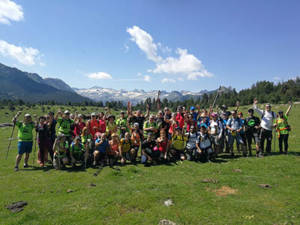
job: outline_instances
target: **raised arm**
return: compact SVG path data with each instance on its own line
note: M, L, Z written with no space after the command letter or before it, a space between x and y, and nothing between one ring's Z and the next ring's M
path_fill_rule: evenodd
M257 106L258 100L256 99L254 99L253 106L253 108L256 112L262 116L263 114L263 110L259 109Z
M292 107L293 104L290 100L289 105L289 106L285 114L287 117Z

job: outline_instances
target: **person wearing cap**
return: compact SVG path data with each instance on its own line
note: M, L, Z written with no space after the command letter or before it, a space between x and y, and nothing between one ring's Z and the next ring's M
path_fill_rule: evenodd
M254 116L254 111L251 107L249 110L248 108L248 116L245 120L245 133L247 142L248 150L250 157L252 154L252 146L251 148L252 143L252 139L254 139L256 147L256 154L258 157L259 151L259 140L260 124L260 120L258 117Z
M193 106L191 106L190 109L190 114L191 114L194 121L197 121L198 114L199 113L195 111L195 107Z
M59 127L58 128L58 134L64 134L69 144L69 146L72 142L72 138L74 125L74 122L71 118L70 120L70 113L67 109L63 114L60 110L57 114L55 118Z
M144 132L144 138L146 138L150 135L153 139L156 138L156 135L158 131L158 127L156 121L155 122L155 117L154 115L150 115L149 120L147 121L145 121L143 130Z
M96 139L95 135L98 131L99 133L100 123L97 119L96 114L97 113L93 112L92 111L91 116L90 120L87 122L87 126L89 130L91 135L92 135L94 139Z
M233 148L234 144L235 139L237 143L239 143L242 147L243 155L246 156L246 149L245 144L240 134L243 128L243 124L240 118L238 118L237 113L235 110L231 112L232 117L227 121L227 128L229 131L229 145L230 151L232 156L234 156ZM238 144L236 145L240 146Z
M281 109L278 113L278 115L279 115L276 120L274 126L276 128L278 140L279 140L279 151L282 155L282 153L287 154L288 150L288 141L289 133L291 129L289 124L288 123L288 116L292 106L292 103L290 103L289 107L286 112L285 115ZM284 153L283 150L283 143L284 145Z
M24 168L27 168L28 166L29 155L32 151L33 141L33 131L35 127L35 123L33 122L30 114L25 114L23 122L17 121L17 117L14 117L13 122L18 129L18 153L16 159L15 167L15 171L19 171L19 164L21 160L24 153L25 153L24 164Z
M214 152L216 155L221 152L220 148L221 144L221 140L223 132L223 126L220 120L218 120L218 114L216 113L212 113L211 116L212 119L210 121L209 129L208 131L210 135L212 141Z
M272 133L273 126L273 122L276 118L276 113L271 110L271 106L269 103L265 105L265 110L259 109L257 106L258 101L255 98L253 105L253 109L261 116L261 120L260 127L261 127L260 134L260 151L259 155L260 157L263 156L264 152L264 146L265 140L267 141L266 148L266 152L267 154L271 153Z
M213 153L211 139L206 126L202 125L201 124L200 130L197 141L196 142L196 146L197 150L196 155L196 161L199 160L203 161L204 162L210 162L213 158Z
M51 159L53 163L53 157L54 153L53 151L53 147L56 137L56 126L57 122L54 118L54 114L53 112L49 112L46 118L47 119L47 123L49 130L49 154L51 158Z
M127 121L127 118L125 116L125 112L123 111L121 111L120 116L121 117L117 119L116 124L118 128L119 137L122 138L126 135L124 134L129 131L128 127L129 125Z
M61 169L63 168L68 164L69 160L67 156L67 152L69 148L69 145L65 135L63 134L59 134L56 139L54 144L53 147L54 154L53 165L55 169Z
M189 130L185 135L187 138L186 148L186 152L187 160L192 161L192 160L196 160L197 156L196 158L197 151L196 142L198 138L198 133L195 126L191 126Z

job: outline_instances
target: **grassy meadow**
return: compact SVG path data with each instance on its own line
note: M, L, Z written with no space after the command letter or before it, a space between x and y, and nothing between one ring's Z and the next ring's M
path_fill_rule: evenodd
M62 224L66 225L77 224L111 224L115 225L144 224L159 224L160 220L167 219L179 224L300 224L300 119L300 104L295 104L290 113L289 122L292 129L289 140L289 155L279 155L276 140L276 153L272 147L273 155L262 158L250 157L246 158L240 157L231 158L225 154L220 156L216 163L179 162L175 164L146 167L140 164L136 165L127 165L117 170L106 167L100 171L98 175L94 176L97 169L89 168L85 170L75 169L57 171L49 167L41 168L35 163L31 168L23 169L23 159L18 173L13 171L17 149L17 140L13 140L7 161L5 158L12 127L0 128L0 225L9 224L27 224L32 225L39 224ZM12 112L6 106L0 110L0 123L9 122L20 108L18 107ZM25 201L29 204L20 213L13 213L4 207L16 201ZM25 112L40 115L44 114L40 106L28 109L23 105L21 119ZM83 112L81 107L67 107L63 108L84 113L102 110L95 107L87 107ZM272 108L276 113L279 109L286 110L288 105L277 105ZM57 111L58 106L45 106L44 111ZM166 207L163 202L170 198L174 204ZM248 106L242 106L240 110L246 112ZM271 187L262 187L261 184L267 184ZM32 154L29 161L32 166ZM18 134L15 129L14 138Z

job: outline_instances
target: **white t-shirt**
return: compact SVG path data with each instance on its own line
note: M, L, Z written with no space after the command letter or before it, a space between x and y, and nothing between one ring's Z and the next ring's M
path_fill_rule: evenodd
M218 123L217 121L213 121L213 119L210 123L210 131L211 135L217 135L219 133L218 128L219 130Z
M276 115L274 111L272 114L272 111L265 111L258 108L257 107L255 104L253 107L254 108L256 112L260 114L260 116L264 116L261 118L261 122L260 126L264 129L269 130L271 131L273 127L273 120L276 119ZM274 118L273 116L274 114Z

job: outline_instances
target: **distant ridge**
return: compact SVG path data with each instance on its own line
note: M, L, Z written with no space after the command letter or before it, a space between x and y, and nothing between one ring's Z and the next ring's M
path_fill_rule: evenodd
M41 78L38 74L34 73L30 73L24 72L16 68L9 67L5 65L0 63L0 99L10 99L15 100L20 99L27 102L53 101L60 103L91 101L88 99L75 93L70 87L61 80L57 79L45 79Z

